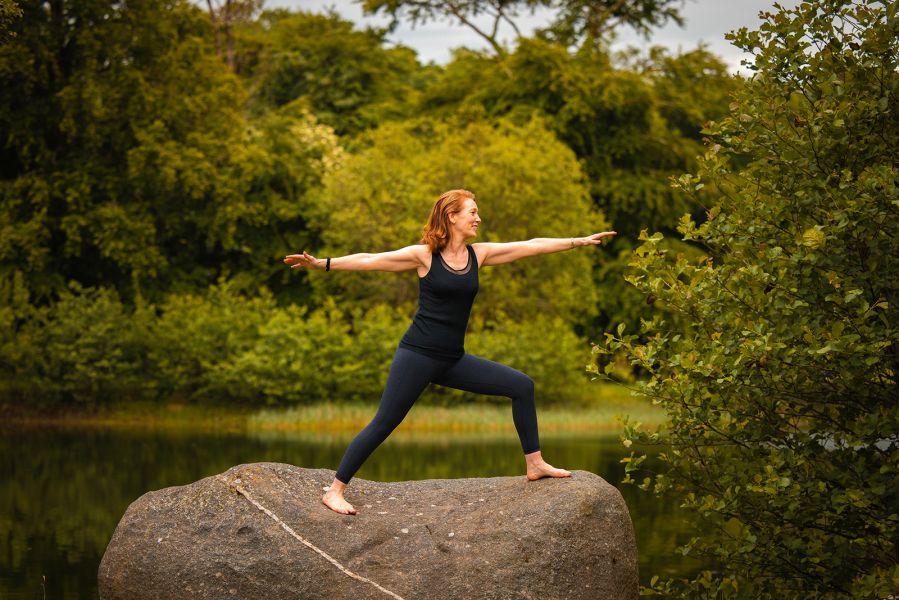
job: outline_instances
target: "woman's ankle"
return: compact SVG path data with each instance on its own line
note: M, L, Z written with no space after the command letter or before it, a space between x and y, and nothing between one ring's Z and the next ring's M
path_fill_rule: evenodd
M336 478L335 478L332 483L327 492L334 492L342 496L348 484L346 484Z
M537 465L541 464L545 462L542 457L542 453L541 450L534 451L536 452L525 454L526 464L531 465Z

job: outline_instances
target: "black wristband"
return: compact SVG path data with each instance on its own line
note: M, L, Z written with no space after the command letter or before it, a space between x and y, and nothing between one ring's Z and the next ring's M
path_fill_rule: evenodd
M332 258L328 257L326 259L326 271L330 271L330 263L331 259Z

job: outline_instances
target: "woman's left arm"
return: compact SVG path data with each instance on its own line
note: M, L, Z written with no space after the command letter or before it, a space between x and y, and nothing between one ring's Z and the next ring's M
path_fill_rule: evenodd
M580 246L595 245L601 245L604 239L618 234L614 231L607 231L580 238L537 238L526 241L502 243L483 242L471 244L479 258L479 266L485 266L498 265L514 261L525 257L551 253L567 250Z

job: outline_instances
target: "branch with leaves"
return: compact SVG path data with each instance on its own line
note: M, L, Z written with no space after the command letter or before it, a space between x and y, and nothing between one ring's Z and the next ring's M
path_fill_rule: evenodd
M627 26L646 36L652 28L662 26L670 20L682 25L682 19L679 12L684 0L539 0L361 0L364 12L371 15L383 14L392 17L391 29L403 19L413 26L439 20L449 20L469 28L488 43L498 58L503 58L509 53L500 38L500 26L505 24L512 29L516 40L521 39L522 33L515 20L524 13L533 14L539 7L555 11L555 18L544 33L545 37L567 46L575 46L587 41L607 40L613 30L621 26ZM483 17L488 17L493 23L485 28L477 22Z
M236 72L236 61L233 36L233 28L236 23L248 21L262 8L264 0L206 0L207 9L215 29L215 46L217 55L222 59L222 47L221 38L224 34L225 42L225 60L231 72Z

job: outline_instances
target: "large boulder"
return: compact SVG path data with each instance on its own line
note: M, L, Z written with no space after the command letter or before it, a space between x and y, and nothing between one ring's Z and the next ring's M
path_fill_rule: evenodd
M571 478L528 480L523 476L390 482L384 483L354 478L345 494L359 514L339 515L320 503L321 494L334 478L334 471L271 463L241 465L188 485L146 493L130 505L114 532L99 568L99 592L102 600L154 598L381 599L630 599L639 596L634 532L627 508L618 490L590 471L573 471Z

